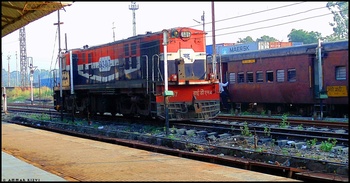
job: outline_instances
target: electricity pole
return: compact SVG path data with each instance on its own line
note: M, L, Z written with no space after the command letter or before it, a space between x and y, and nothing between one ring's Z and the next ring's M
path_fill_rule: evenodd
M16 53L16 82L15 86L18 86L18 67L17 62L18 64L17 54L17 50Z
M61 121L63 121L63 105L62 88L62 66L61 49L61 43L60 28L60 24L63 24L63 22L60 22L60 16L59 11L61 10L58 10L58 23L55 23L53 24L58 26L58 32L59 48L58 58L59 60L59 77L60 81L59 85L60 89L60 105L61 117Z
M205 32L205 13L203 10L203 15L201 16L201 20L203 25L203 32ZM198 20L193 19L195 22L200 23L202 23L198 21L196 21Z
M20 64L21 82L21 86L22 88L27 87L28 75L27 69L28 65L27 59L26 46L26 38L25 27L23 27L19 29L19 33L20 49Z
M115 33L114 28L115 30L114 22L112 23L113 35L113 41L115 41Z
M33 58L30 63L29 61L30 76L30 82L31 98L31 105L33 105L34 95L33 91L33 87L34 77L33 79L34 72L37 67L38 66L34 66L33 63Z
M8 87L10 87L10 59L11 55L8 55Z
M215 14L214 1L212 1L212 7L211 5L212 13L212 40L213 48L212 46L213 51L212 60L213 68L213 72L216 77L217 77L216 70L216 50L215 33ZM222 82L221 80L220 82Z

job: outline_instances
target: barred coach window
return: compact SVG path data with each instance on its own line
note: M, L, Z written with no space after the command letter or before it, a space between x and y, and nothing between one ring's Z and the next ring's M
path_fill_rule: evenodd
M232 84L236 82L236 77L235 73L231 73L229 74L230 84Z
M256 82L260 83L263 82L263 72L261 71L257 71L256 74Z
M273 72L274 71L266 71L266 82L268 82L269 83L274 81Z
M336 80L346 80L346 67L344 66L338 66L335 68Z
M284 70L277 70L276 75L277 73L277 82L284 82L284 78L285 80L284 76L285 78Z
M244 74L245 73L242 72L238 73L238 83L244 83Z
M250 83L254 82L253 76L253 72L247 72L246 77L247 75L246 79L247 77L247 82Z
M296 70L294 69L288 69L288 74L287 78L288 76L288 81L291 82L295 82L296 80Z

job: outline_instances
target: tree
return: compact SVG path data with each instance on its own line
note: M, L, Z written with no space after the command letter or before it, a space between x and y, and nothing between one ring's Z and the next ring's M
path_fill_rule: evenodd
M268 42L274 42L278 41L276 38L265 35L264 36L260 36L262 37L256 39L256 42L261 42L259 41Z
M346 1L336 2L338 1L331 1L327 3L327 6L330 11L331 9L331 11L334 16L333 18L334 22L328 24L330 24L333 28L333 32L335 32L331 35L326 37L327 40L330 41L340 40L344 39L348 39L348 13L349 15L348 8L348 2Z
M251 36L247 36L247 37L243 39L239 38L239 42L238 40L237 43L247 43L254 42L254 41Z
M290 42L303 42L305 44L317 43L319 41L317 40L322 38L321 33L312 31L311 32L307 32L307 31L301 29L297 30L296 29L292 29L290 33L287 37Z

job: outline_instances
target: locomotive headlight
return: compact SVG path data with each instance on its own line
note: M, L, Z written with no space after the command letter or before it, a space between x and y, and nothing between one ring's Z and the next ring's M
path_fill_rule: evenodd
M179 36L179 34L177 30L175 29L171 29L171 33L170 31L171 36L169 37L174 38L178 38Z
M177 75L175 74L171 74L170 79L170 81L177 81Z

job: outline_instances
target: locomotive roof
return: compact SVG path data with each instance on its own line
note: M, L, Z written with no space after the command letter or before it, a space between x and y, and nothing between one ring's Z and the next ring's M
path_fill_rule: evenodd
M157 35L158 34L162 34L162 31L153 32L149 31L144 34L139 34L134 36L128 37L128 38L115 41L108 43L106 43L98 45L94 45L90 47L88 45L84 45L83 48L79 48L69 49L72 50L88 50L98 48L103 46L107 46L116 44L121 43L126 41L130 41L135 40L149 36ZM188 27L174 27L176 28L171 28L166 30L176 29L180 29L184 28L194 30L198 30Z
M312 44L310 44L295 46L268 49L252 51L240 53L235 53L224 55L221 56L222 62L233 61L237 60L250 59L264 58L269 57L286 56L290 55L311 54L315 54L318 46L317 42ZM322 51L343 50L348 50L348 39L343 41L327 42L321 43Z

